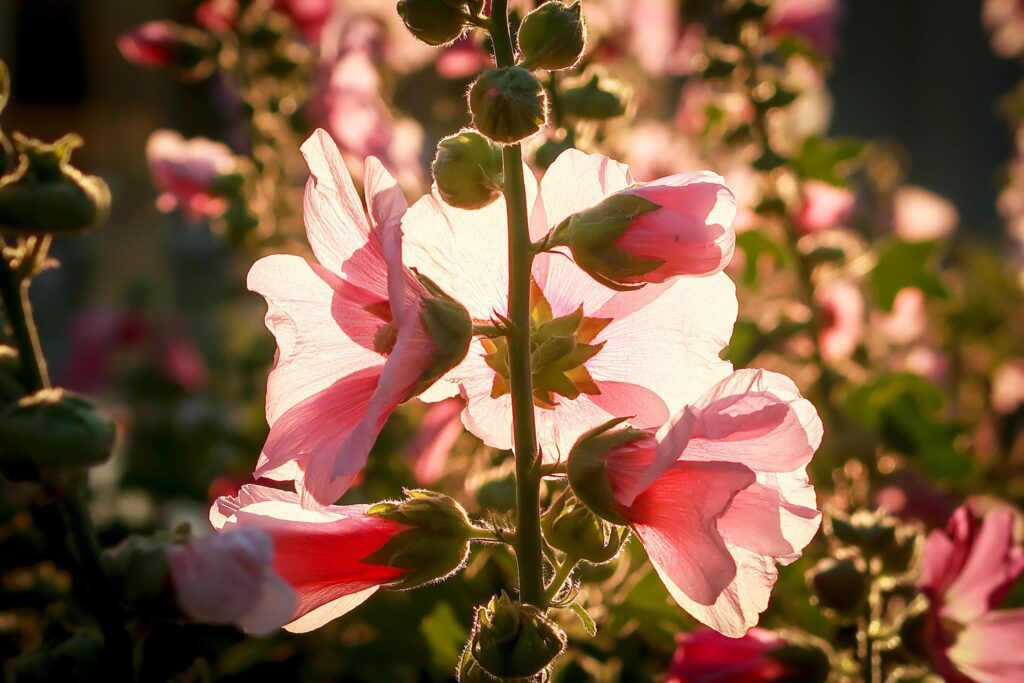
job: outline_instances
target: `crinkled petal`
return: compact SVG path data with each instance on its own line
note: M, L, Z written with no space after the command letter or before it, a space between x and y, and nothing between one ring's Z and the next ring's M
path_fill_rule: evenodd
M980 683L1018 683L1024 679L1024 650L1021 646L1024 641L1024 608L989 612L970 622L946 653L959 671Z
M942 615L962 623L968 623L999 604L1012 584L1024 571L1024 552L1013 540L1014 514L1008 509L993 509L986 514L980 529L970 548L970 552L959 574L946 590Z

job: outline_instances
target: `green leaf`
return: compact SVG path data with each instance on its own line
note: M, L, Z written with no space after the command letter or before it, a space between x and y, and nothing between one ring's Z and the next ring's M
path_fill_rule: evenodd
M907 242L896 239L881 251L876 264L869 277L869 285L873 302L880 308L887 311L891 310L895 297L900 290L907 287L914 287L921 290L926 296L936 298L946 298L947 290L939 278L937 265L940 242L936 241L920 242Z
M438 671L454 671L469 633L458 620L452 606L446 602L440 602L420 621L420 631L429 648L432 665Z
M569 607L579 618L589 636L592 637L596 636L597 632L597 628L596 623L592 617L581 604L577 602L572 602Z
M745 261L742 279L745 285L752 286L757 283L759 266L762 256L768 256L779 265L785 265L788 261L788 254L785 248L763 231L754 229L739 233L737 237L737 247L743 251L745 257Z
M849 167L862 153L865 147L863 142L847 138L838 138L825 140L818 136L812 136L805 140L799 152L793 160L793 166L800 177L806 180L817 180L841 187L846 185L845 178Z

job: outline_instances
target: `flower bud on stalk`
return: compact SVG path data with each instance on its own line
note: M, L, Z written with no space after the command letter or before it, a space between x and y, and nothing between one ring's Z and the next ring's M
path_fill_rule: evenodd
M80 137L71 133L50 145L15 133L15 142L19 160L18 169L0 179L0 229L25 234L58 233L81 233L105 221L109 212L110 200L109 188L103 180L95 176L85 175L70 164L71 152L83 144Z
M501 152L497 146L477 131L465 130L440 141L431 169L439 192L446 203L454 207L471 210L485 207L500 197L503 181Z
M650 436L647 432L630 428L614 430L624 420L613 420L582 435L576 443L568 461L568 480L573 493L583 504L600 517L614 524L625 526L630 523L619 511L619 505L615 499L606 469L606 457L617 449Z
M102 412L86 397L60 389L44 389L22 399L0 413L0 463L8 476L23 478L35 476L39 471L93 466L105 462L113 451L116 434L115 422Z
M469 25L467 19L469 11L479 11L479 2L470 2L454 0L399 0L397 10L406 27L416 38L429 45L436 46L447 44L459 38Z
M558 70L571 68L578 63L585 49L586 41L586 28L582 13L580 1L565 6L560 0L549 0L525 16L517 34L517 38L524 61L523 66L530 69Z
M473 658L485 672L501 679L527 678L541 673L565 650L566 637L563 631L538 608L527 604L512 603L506 593L492 598L486 607L478 609L469 648Z
M582 119L603 121L624 115L628 108L631 96L628 88L618 80L594 74L582 85L566 89L560 96L560 105L566 114Z
M492 140L505 144L516 143L540 131L545 124L547 113L547 95L541 83L528 70L518 67L491 68L483 72L472 85L469 92L469 102L474 124L478 130Z
M628 538L629 528L614 525L599 517L569 492L546 511L541 521L545 539L552 547L565 553L571 557L597 564L605 563L616 557L624 542Z
M117 39L118 48L125 59L140 66L168 69L183 80L190 82L201 80L213 72L218 44L213 36L203 31L166 21L153 21L142 25Z

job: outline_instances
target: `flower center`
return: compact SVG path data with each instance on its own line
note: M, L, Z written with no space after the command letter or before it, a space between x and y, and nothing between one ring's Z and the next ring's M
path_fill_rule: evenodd
M538 407L553 410L558 403L557 395L573 400L581 394L596 395L601 393L584 364L600 351L605 343L592 344L593 339L611 322L610 318L584 317L582 305L566 316L554 317L549 303L535 282L531 282L530 313L530 334L534 404ZM484 339L482 343L486 352L483 360L496 372L490 397L497 398L510 392L507 341L503 336L492 339Z

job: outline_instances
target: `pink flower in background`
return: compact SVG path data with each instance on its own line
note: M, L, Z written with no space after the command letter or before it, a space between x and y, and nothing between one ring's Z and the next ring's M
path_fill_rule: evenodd
M992 393L991 400L993 408L997 411L1004 414L1012 413L1024 404L1024 359L1017 358L1003 363L994 371L992 379Z
M918 521L931 528L945 525L956 507L955 501L935 487L927 478L908 470L898 470L886 479L885 484L874 497L877 506L902 520L907 522Z
M811 180L804 184L804 199L795 218L797 226L804 234L839 227L853 214L857 198L849 189L835 186L825 182Z
M311 42L318 42L325 27L333 15L336 5L335 0L274 0L273 8L287 15L301 34ZM206 0L195 9L196 22L205 28L216 31L224 31L233 30L239 13L239 6L237 0Z
M921 187L913 186L905 186L896 192L893 201L893 228L896 235L904 241L916 242L940 239L951 234L958 224L959 218L956 208L949 200Z
M175 65L177 60L177 50L180 42L179 29L175 24L165 21L150 21L120 36L117 41L117 47L126 60L137 65L149 67L165 67Z
M675 125L688 136L697 136L702 134L708 126L708 108L714 105L725 117L725 125L733 126L753 121L754 111L748 99L735 93L724 91L719 93L708 81L698 80L690 80L681 88L679 102L675 117Z
M406 457L410 461L415 482L422 486L430 486L441 478L451 450L464 431L460 416L466 404L459 398L450 398L429 406L419 423L419 429L406 448Z
M880 332L890 343L898 345L908 345L917 341L926 333L928 319L925 307L925 296L919 288L909 287L900 290L895 296L891 312L887 313L872 311L872 327Z
M670 666L666 683L750 683L788 680L794 673L792 668L770 657L771 653L786 644L778 635L760 628L753 628L740 638L730 638L708 628L699 628L693 632L680 635L677 639L677 649Z
M481 45L472 33L467 33L450 45L443 49L436 63L437 72L444 78L453 79L467 78L475 75L487 68L493 63L492 57Z
M536 417L540 447L549 462L565 457L580 434L617 416L630 415L634 426L649 427L661 425L674 410L695 400L706 387L728 375L731 367L718 356L730 336L737 309L735 287L724 274L698 278L683 278L631 292L615 292L597 283L563 254L541 254L534 261L532 306L536 321L560 319L574 328L572 352L559 360L561 372L544 375L540 368L536 380ZM474 320L507 314L506 210L502 198L481 210L463 211L445 204L436 191L413 204L403 223L406 264L419 270L466 307ZM538 239L573 213L594 206L604 198L633 184L627 167L604 157L570 150L562 154L547 171L538 191L531 172L526 177L532 239ZM511 400L505 388L507 370L502 366L503 350L490 341L476 339L464 361L427 392L433 401L463 391L468 404L463 419L468 429L494 448L507 449L512 447ZM671 195L672 186L661 190Z
M766 607L777 576L777 565L795 561L816 533L820 523L815 494L804 470L822 440L822 424L812 404L801 397L794 383L783 375L759 370L740 370L707 389L697 400L674 415L662 428L601 453L615 511L633 528L670 595L696 619L725 635L738 638L754 625ZM569 470L573 485L575 462L589 447L599 452L601 445L590 446L584 436L570 457Z
M214 194L214 186L219 177L236 171L237 167L235 159L228 146L203 138L186 139L176 132L168 130L158 130L151 134L147 143L146 153L153 185L161 192L157 200L157 208L166 212L180 208L190 220L199 221L219 216L226 208L226 201Z
M1002 57L1009 58L1020 56L1024 51L1024 4L1017 0L984 0L982 11L982 19L985 26L992 35L991 41L993 50Z
M374 563L367 559L407 527L380 517L366 515L366 505L329 506L315 512L301 508L297 494L259 486L244 485L236 498L219 498L209 512L212 525L221 533L167 549L171 576L181 609L197 623L235 624L245 632L260 635L282 628L294 632L311 631L359 606L379 588L402 577L405 570Z
M839 31L844 12L843 0L774 0L771 4L766 20L768 34L779 36L795 35L803 39L813 48L827 57L835 58L839 51Z
M318 130L301 147L312 176L306 186L304 209L307 235L318 264L290 255L271 255L256 262L249 273L248 288L263 295L268 301L267 325L278 341L278 354L268 381L266 412L271 430L254 475L280 481L294 480L304 506L326 505L335 501L350 485L365 464L371 446L394 408L434 379L430 374L443 352L423 322L423 309L431 295L402 264L400 220L408 207L401 189L375 158L367 159L365 186L369 220L337 148L325 131Z
M1013 584L1024 572L1024 550L1013 538L1014 514L1010 509L991 509L980 523L973 514L968 504L955 511L945 531L934 530L928 537L922 559L922 570L918 585L929 599L929 622L926 633L934 665L947 680L986 683L1014 683L1024 679L1024 650L1019 646L1024 640L1024 609L997 610Z
M819 332L819 342L823 355L829 360L842 360L850 357L864 337L865 327L865 309L864 300L859 288L848 282L842 281L819 289L816 293L817 302L823 318Z
M948 375L950 360L949 355L928 344L922 343L913 346L903 355L902 359L897 358L897 365L902 366L905 370L918 374L935 382L942 382Z
M700 167L703 163L695 144L686 136L680 135L665 123L653 120L638 122L623 134L628 136L621 146L632 175L637 180L642 182L651 181L680 171L686 168Z

